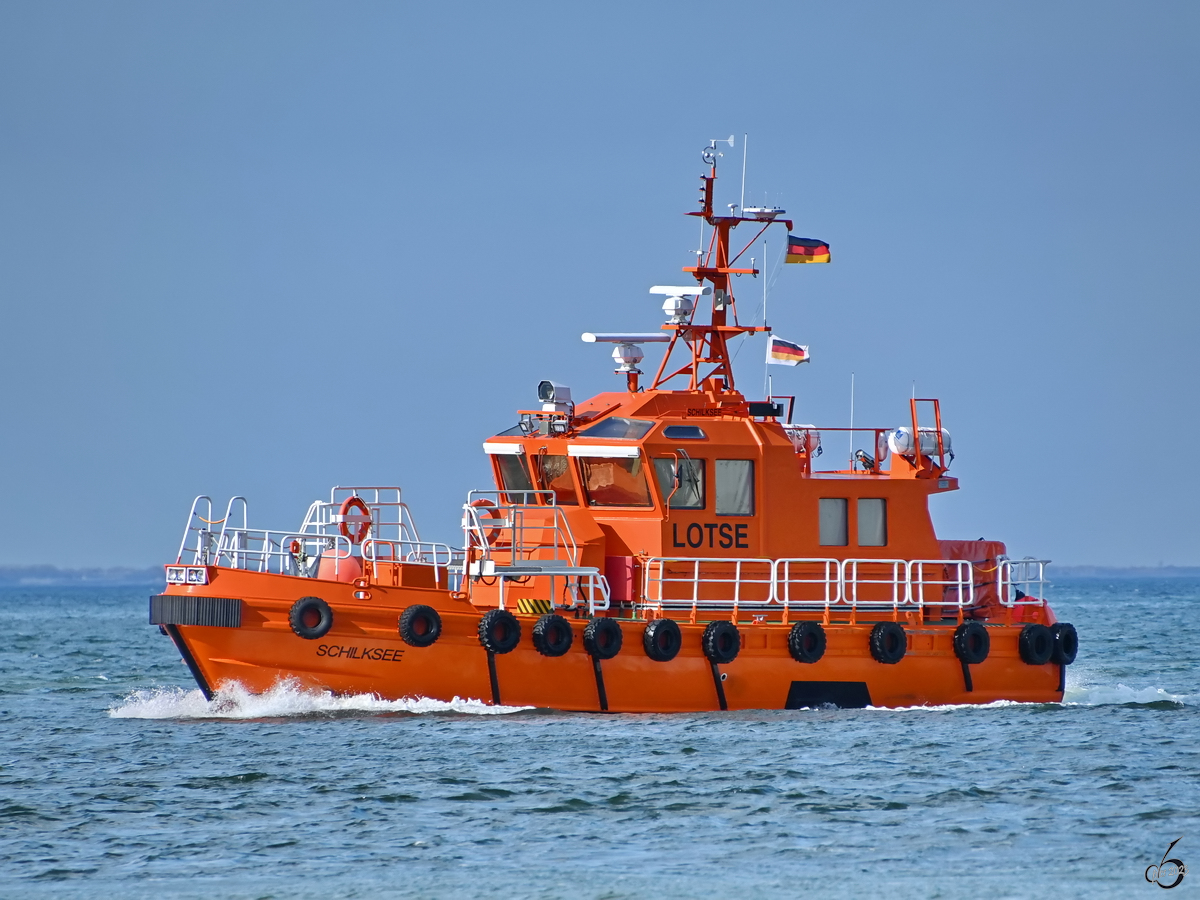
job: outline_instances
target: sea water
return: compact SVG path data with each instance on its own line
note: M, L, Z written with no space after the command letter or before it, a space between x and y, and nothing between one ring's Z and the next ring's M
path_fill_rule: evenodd
M1062 704L998 704L894 710L774 710L686 715L602 715L491 707L474 698L396 701L306 693L286 683L258 697L232 687L208 703L196 689L170 641L146 623L148 589L6 588L0 594L0 897L243 898L515 897L556 898L863 896L916 897L1157 897L1161 887L1146 880L1177 837L1171 856L1195 867L1168 898L1200 895L1200 579L1063 581L1051 596L1061 619L1077 625L1082 645Z

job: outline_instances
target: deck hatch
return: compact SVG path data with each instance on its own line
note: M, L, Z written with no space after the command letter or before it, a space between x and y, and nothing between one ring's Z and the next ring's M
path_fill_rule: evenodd
M792 681L784 709L818 708L831 705L840 708L864 708L872 704L866 682L836 681Z
M241 626L242 604L241 599L182 595L155 595L150 597L150 624L161 625L188 625L237 628Z

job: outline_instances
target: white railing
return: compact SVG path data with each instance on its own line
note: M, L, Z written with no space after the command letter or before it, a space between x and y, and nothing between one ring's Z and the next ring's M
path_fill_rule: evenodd
M217 548L210 564L258 572L316 577L320 559L332 560L333 576L337 578L351 553L351 541L340 535L322 535L243 528L231 528L226 525L222 530Z
M998 559L997 585L1000 603L1007 607L1023 605L1041 605L1047 583L1045 579L1045 567L1051 561L1029 558L1018 560Z
M644 570L646 603L657 608L737 607L743 605L763 605L772 602L774 594L773 560L767 559L738 558L654 558L647 561ZM684 589L672 589L673 584Z
M896 559L856 559L844 559L841 564L842 597L851 608L891 608L896 611L901 605L911 605L911 600L908 561ZM860 588L867 588L867 597L860 596Z
M212 530L212 525L220 525L224 520L213 520L212 499L204 494L194 499L183 534L176 560L176 564L208 565L216 545L216 532ZM185 560L185 554L191 557Z
M463 515L464 546L477 548L481 559L490 559L499 551L514 564L545 556L576 565L578 549L563 509L556 505L553 491L518 491L474 490L469 492ZM540 497L545 504L535 502ZM481 505L476 505L478 501L486 501ZM512 501L519 496L520 502Z
M828 607L842 600L842 583L840 561L832 558L793 558L775 560L774 565L774 580L773 599L788 609L794 604L801 607L814 606Z
M978 606L984 599L978 589L996 582L1002 604L1044 604L1044 560L1001 561L998 579L976 584L974 563L964 560L933 560L794 558L781 559L660 557L647 560L643 572L643 599L637 606L657 609L680 608L726 608L747 605L762 607L776 605L788 609L864 609L939 608L960 611Z
M951 606L960 609L973 608L977 603L974 579L974 569L971 561L961 560L914 560L909 562L909 585L910 595L920 605L930 605ZM926 596L926 588L933 588L934 598L929 600Z
M362 543L362 556L365 561L374 564L394 564L430 566L433 570L434 584L441 584L441 571L450 571L452 566L461 570L464 557L463 551L443 543L399 540L395 541L369 539ZM378 578L379 574L376 569L374 578Z
M329 502L315 501L310 505L300 529L301 533L331 536L342 532L342 526L353 518L358 525L358 517L353 514L345 515L341 512L343 504L351 498L359 498L367 508L370 520L366 537L384 540L407 542L420 542L420 537L410 511L401 499L401 489L397 487L375 486L336 486L331 489Z
M599 574L589 574L567 579L567 588L581 605L587 605L589 616L610 609L610 590L606 577Z

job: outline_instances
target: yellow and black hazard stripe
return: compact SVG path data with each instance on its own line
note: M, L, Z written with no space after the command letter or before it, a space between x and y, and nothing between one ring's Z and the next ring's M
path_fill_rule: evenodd
M544 615L553 612L553 605L551 601L547 599L520 598L517 602L518 610L520 614L529 615Z

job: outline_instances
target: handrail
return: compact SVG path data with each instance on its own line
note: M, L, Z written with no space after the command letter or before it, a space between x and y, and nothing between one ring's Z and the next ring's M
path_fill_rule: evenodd
M550 550L554 558L563 558L575 566L578 556L578 548L563 508L557 505L553 491L527 491L471 490L463 507L464 548L476 547L482 559L492 559L496 550L502 550L514 564L519 560L532 560L534 552ZM545 504L528 501L538 497L545 499ZM521 497L523 502L511 502L511 497ZM487 500L487 505L474 505L478 500ZM549 542L543 537L547 531L551 532Z
M315 575L310 566L301 567L300 557L316 559L323 556L334 560L334 577L340 575L340 562L352 556L350 541L343 536L316 535L299 532L285 532L260 529L234 528L222 533L212 564L220 566L224 560L229 568L279 574L298 575L309 577ZM291 547L294 541L301 545L301 554L293 553Z
M431 566L434 570L434 584L441 584L441 570L448 570L456 560L461 563L463 552L439 542L408 541L404 540L394 541L369 538L362 543L362 559L374 566L378 563Z
M997 569L997 588L1001 605L1008 607L1031 605L1042 606L1046 586L1045 567L1051 561L1027 557L1019 560L999 559ZM1023 585L1027 590L1022 590L1018 585Z
M742 605L760 606L774 602L774 562L765 558L733 558L657 557L647 560L644 569L643 605L658 608L689 608L738 607ZM732 586L732 594L715 599L701 599L701 585L712 586ZM711 571L701 578L701 566L718 566L733 565L732 577L713 576ZM742 585L764 585L768 587L766 597L758 598L743 596ZM666 597L666 585L679 584L690 586L690 597ZM744 566L768 567L767 578L743 577ZM671 565L692 567L690 574L674 575L667 569ZM657 597L652 591L657 586Z
M208 542L206 537L211 531L206 528L194 526L193 522L198 518L203 523L212 518L212 499L206 495L199 495L193 501L181 540L175 564L183 563L184 552L191 550L193 557L192 562L201 565L207 564ZM207 511L207 518L198 515L198 508L202 500L206 503ZM195 548L188 547L188 540L193 530L197 535L197 543Z
M794 608L803 609L891 610L895 615L902 609L952 608L961 613L978 605L982 599L975 589L972 561L943 559L909 560L881 558L782 558L778 559L744 558L653 557L644 562L642 601L635 605L640 608L736 608L740 605L780 606L787 612ZM1044 560L1008 561L1002 573L1002 584L1011 589L1016 584L1044 587ZM1007 595L1002 589L1004 605L1044 603L1032 590L1004 600ZM770 585L766 598L746 598L742 586ZM770 566L770 578L746 576L744 566ZM690 585L686 596L667 597L670 584ZM705 584L727 592L714 598L712 589L704 593ZM668 566L686 569L683 573L669 571Z

